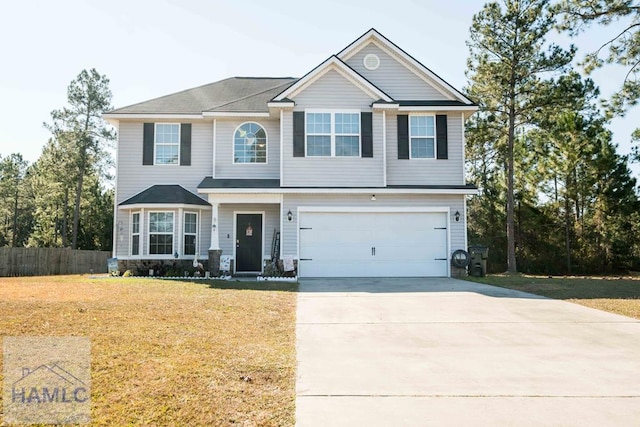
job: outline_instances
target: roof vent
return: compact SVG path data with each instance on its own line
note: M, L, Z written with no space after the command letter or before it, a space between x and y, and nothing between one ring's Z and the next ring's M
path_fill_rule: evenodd
M380 63L380 60L378 56L374 54L368 54L364 57L363 62L363 64L366 69L371 70L375 70L379 67Z

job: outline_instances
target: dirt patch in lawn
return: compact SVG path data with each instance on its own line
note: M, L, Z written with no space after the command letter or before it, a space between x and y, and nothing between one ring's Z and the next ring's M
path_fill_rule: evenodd
M568 277L556 277L519 275L515 276L503 275L490 275L482 278L469 277L468 280L531 293L557 299L566 300L586 306L640 319L640 277L635 276L597 277L572 276Z
M241 283L234 284L233 289L222 289L223 285L126 278L93 279L81 276L0 278L0 336L88 336L92 346L92 425L293 425L295 409L295 314L296 294L291 287L281 290L243 289Z

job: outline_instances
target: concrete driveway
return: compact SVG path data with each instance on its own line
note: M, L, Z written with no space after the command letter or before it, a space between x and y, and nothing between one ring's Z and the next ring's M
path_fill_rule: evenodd
M297 313L297 422L299 426L373 426L436 425L537 426L541 425L574 426L640 425L640 321L564 302L500 288L451 279L314 279L301 281Z

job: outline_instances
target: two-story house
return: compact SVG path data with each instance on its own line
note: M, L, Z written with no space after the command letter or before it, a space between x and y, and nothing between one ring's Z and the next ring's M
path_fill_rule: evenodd
M331 57L300 78L235 77L114 110L103 116L118 128L114 253L124 268L143 261L169 263L197 258L215 270L221 254L232 256L234 273L260 273L275 251L278 257L294 257L300 277L450 276L452 251L467 248L465 197L477 190L464 182L464 122L478 108L473 102L373 28Z

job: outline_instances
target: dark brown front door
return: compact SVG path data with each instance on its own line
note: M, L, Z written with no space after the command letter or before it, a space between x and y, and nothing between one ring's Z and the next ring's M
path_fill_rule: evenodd
M261 272L262 252L262 214L237 214L236 227L236 272Z

